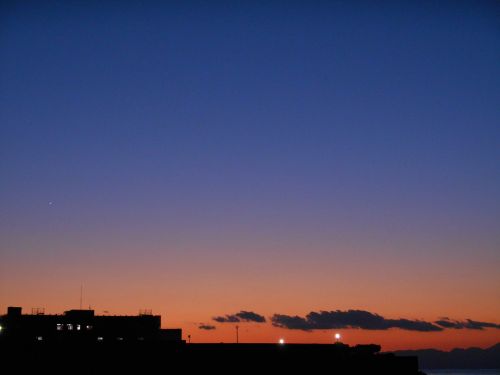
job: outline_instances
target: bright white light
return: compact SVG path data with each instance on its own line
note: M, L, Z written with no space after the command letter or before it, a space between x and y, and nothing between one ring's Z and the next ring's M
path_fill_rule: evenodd
M285 344L285 340L282 338L280 339L279 340L279 344L281 345Z
M340 333L336 333L335 335L335 339L338 340L342 339L341 338L341 337Z
M43 337L41 336L37 336L37 340L40 341L44 340L43 339Z
M97 341L103 341L103 337L97 337Z
M1 332L3 328L0 324L0 332Z

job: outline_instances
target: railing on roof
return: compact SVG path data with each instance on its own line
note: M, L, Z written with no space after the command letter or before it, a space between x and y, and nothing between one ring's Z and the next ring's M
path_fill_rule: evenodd
M45 308L39 307L35 307L37 308L32 308L32 315L44 315L45 313Z

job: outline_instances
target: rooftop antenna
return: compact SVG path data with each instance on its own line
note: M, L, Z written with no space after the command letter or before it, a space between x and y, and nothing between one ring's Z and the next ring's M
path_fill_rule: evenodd
M83 293L83 284L81 284L80 293L80 310L82 310Z

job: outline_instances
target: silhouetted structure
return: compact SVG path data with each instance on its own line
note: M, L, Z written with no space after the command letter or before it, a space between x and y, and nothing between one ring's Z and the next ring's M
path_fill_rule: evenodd
M93 342L116 341L160 341L182 343L182 329L161 329L161 316L152 315L150 311L141 313L136 316L96 316L93 310L70 310L61 315L45 315L42 309L36 309L35 313L23 315L21 307L8 307L7 315L0 317L1 333L0 340L12 342L24 342L43 341L64 343L69 342Z
M181 330L160 330L160 316L154 316L149 313L136 316L96 316L92 310L70 310L61 315L51 315L37 314L23 315L20 308L8 308L8 314L1 317L0 346L3 367L15 369L13 373L37 373L66 374L70 368L70 373L101 374L141 374L161 371L166 374L189 373L214 373L223 374L252 373L357 374L368 374L419 375L418 360L413 356L401 357L380 352L380 345L360 345L353 347L340 343L327 344L186 344L181 337Z

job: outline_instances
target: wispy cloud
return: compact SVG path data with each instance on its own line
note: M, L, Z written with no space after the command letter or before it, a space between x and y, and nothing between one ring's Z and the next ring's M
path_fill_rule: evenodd
M215 326L206 324L200 324L198 328L204 330L215 330L216 328Z
M467 319L464 321L453 320L448 318L442 318L434 323L444 328L457 329L467 329L482 330L485 328L493 328L500 329L500 324L485 322L476 321L469 319Z

